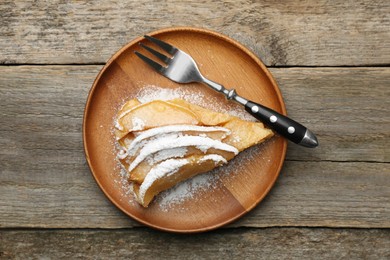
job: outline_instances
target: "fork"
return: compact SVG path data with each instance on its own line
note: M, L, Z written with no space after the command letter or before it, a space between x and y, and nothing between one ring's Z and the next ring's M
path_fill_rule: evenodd
M145 35L145 38L159 47L170 55L169 57L140 42L140 46L163 62L166 67L135 50L136 55L158 72L169 79L178 83L186 83L197 82L205 84L215 90L225 95L227 99L236 101L244 106L246 111L282 136L295 143L310 148L318 146L318 141L314 133L299 123L269 108L257 103L248 100L238 95L234 89L229 90L219 84L204 77L199 70L194 60L190 55L179 49L169 44L151 36Z

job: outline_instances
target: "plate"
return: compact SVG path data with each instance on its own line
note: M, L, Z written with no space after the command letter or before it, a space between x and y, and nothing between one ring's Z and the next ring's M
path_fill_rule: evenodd
M122 48L110 59L97 76L89 93L84 113L83 126L83 140L87 162L96 181L109 200L130 217L146 225L160 230L184 233L208 231L222 226L236 220L255 207L268 193L276 180L283 164L288 142L277 135L264 143L244 151L226 165L215 170L187 181L162 194L146 208L141 207L134 199L116 158L115 138L113 134L115 116L119 108L129 99L136 97L146 99L169 97L173 94L192 99L198 103L202 103L221 112L230 111L245 117L244 109L231 101L227 101L222 95L201 84L177 84L156 73L134 54L135 50L142 51L138 43L144 41L143 37L139 37ZM206 77L222 84L227 88L235 88L239 94L253 101L261 103L281 113L286 114L285 106L279 89L275 81L263 63L251 52L241 44L221 34L204 29L181 27L159 30L149 34L169 43L189 53L196 61L200 69Z

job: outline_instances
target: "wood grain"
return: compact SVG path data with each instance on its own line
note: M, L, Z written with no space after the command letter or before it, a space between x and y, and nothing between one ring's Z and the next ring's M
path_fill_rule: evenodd
M311 68L291 69L272 69L284 96L289 114L305 123L319 135L321 146L315 150L307 150L290 145L285 166L275 187L262 204L233 226L261 227L274 226L386 227L390 227L389 218L390 201L389 144L389 115L387 110L388 102L389 68L357 68L353 69ZM2 66L0 70L0 111L2 115L0 121L0 143L2 148L0 152L0 197L5 199L0 200L0 227L89 228L109 228L132 227L139 225L118 211L103 195L92 178L84 158L81 134L82 115L87 94L92 83L101 66ZM302 108L302 97L310 97Z
M388 259L390 255L390 230L333 229L283 228L268 228L266 229L242 229L220 230L216 232L187 236L162 233L144 229L114 230L110 231L106 230L93 231L87 230L78 230L70 231L66 230L10 231L4 230L0 231L0 257L7 259L12 258L54 258L113 259L123 258L140 259L237 259Z
M0 121L0 259L29 258L151 258L258 259L390 259L389 211L390 205L389 139L390 131L389 107L390 59L390 2L369 0L271 1L224 0L170 1L137 0L53 1L1 0L0 5ZM82 113L89 89L101 66L124 44L145 33L172 26L192 26L208 28L230 36L248 47L269 66L276 79L280 85L289 115L305 124L319 136L320 148L309 150L290 144L285 166L273 190L257 208L238 221L225 228L204 234L184 236L163 233L143 228L116 209L104 196L93 180L84 158L81 134ZM43 66L5 66L8 64L34 64ZM121 228L117 230L103 230L99 228Z
M309 163L288 161L285 166L275 186L266 198L260 205L239 221L230 225L236 227L303 226L355 227L366 227L389 228L390 188L388 164L317 162ZM46 162L40 167L34 164L15 167L14 171L6 170L2 175L0 183L0 195L7 199L0 202L1 227L83 228L119 228L139 226L139 224L133 221L118 210L106 199L101 191L97 186L85 165L77 162L77 153L73 156L65 156L62 152L59 159L76 162L54 166ZM43 159L35 157L37 161Z
M361 0L357 1L332 1L328 0L314 1L234 1L230 0L218 1L205 0L195 1L183 1L175 0L157 4L152 0L139 1L101 0L92 2L86 1L22 1L3 0L0 5L0 63L9 64L67 64L104 63L119 48L134 38L158 29L175 26L191 26L208 28L230 36L248 46L269 66L307 66L382 65L390 63L390 45L389 20L390 5L388 1Z
M115 54L95 80L86 104L83 125L83 137L86 157L94 178L108 198L124 212L135 219L157 229L178 232L201 232L219 227L240 217L255 206L263 199L275 182L283 164L287 147L287 141L279 137L275 137L269 142L264 143L261 150L252 150L251 155L242 155L223 169L231 174L219 174L222 185L215 185L214 189L206 189L199 195L179 204L171 204L168 211L160 207L158 203L153 203L146 208L140 207L131 194L122 189L119 167L116 167L115 138L112 133L113 120L118 114L118 109L123 103L124 98L132 98L145 88L145 84L152 86L165 86L166 90L173 89L187 92L187 97L196 95L195 101L209 109L222 109L226 111L243 108L229 101L221 94L199 84L180 85L153 71L133 53L140 50L139 44L143 39L138 38ZM153 36L179 47L183 50L188 51L201 67L209 68L205 74L208 78L220 78L223 85L238 86L246 79L244 86L240 86L241 95L253 98L255 102L261 100L266 105L281 113L285 111L284 104L279 90L265 66L248 50L224 36L207 30L186 28L164 30L156 32ZM241 134L241 128L231 128L232 133L237 130ZM135 117L147 120L144 115L140 114ZM197 169L208 167L198 164ZM149 41L143 40L144 44L150 45ZM211 55L203 55L205 51ZM156 87L148 88L155 91ZM254 162L251 157L257 158Z
M318 135L321 146L316 149L308 149L290 145L287 158L291 160L328 161L349 161L390 162L390 116L388 112L390 89L390 68L275 68L270 71L278 83L285 101L288 114L314 131ZM0 70L0 107L2 115L0 129L3 133L0 144L11 149L0 151L5 154L16 155L22 153L26 150L55 150L59 148L65 151L82 149L81 134L81 126L84 107L88 92L101 66L2 66Z
M390 70L386 68L304 68L287 68L285 69L270 69L278 83L285 100L288 115L312 129L319 137L320 145L319 149L306 149L298 146L290 145L287 158L293 160L369 161L374 162L390 162L390 115L389 111L390 103Z

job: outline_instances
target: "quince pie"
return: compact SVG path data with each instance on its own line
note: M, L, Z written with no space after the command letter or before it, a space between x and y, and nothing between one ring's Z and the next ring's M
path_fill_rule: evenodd
M120 149L117 157L128 173L129 181L133 183L133 188L137 201L146 208L157 194L174 186L180 182L201 173L207 172L226 163L233 158L240 152L249 147L264 141L274 135L271 130L264 128L263 123L246 121L230 115L211 111L180 99L166 101L156 100L143 104L136 99L132 99L123 105L116 118L115 133Z

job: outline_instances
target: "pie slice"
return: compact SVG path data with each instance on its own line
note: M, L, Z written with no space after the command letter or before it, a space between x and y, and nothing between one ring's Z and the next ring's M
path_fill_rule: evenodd
M273 132L259 122L246 121L231 115L212 111L180 99L176 99L167 101L157 100L142 104L136 98L125 103L118 113L115 123L115 133L120 149L117 157L128 173L128 179L133 185L135 197L142 206L147 207L158 194L193 176L209 171L226 163L233 158L240 152L247 148L262 142L273 136Z

